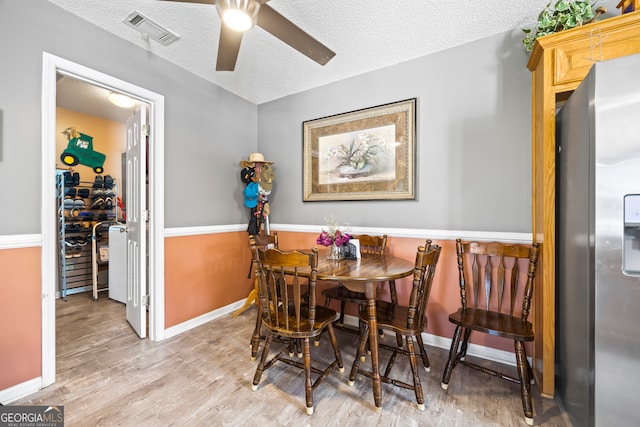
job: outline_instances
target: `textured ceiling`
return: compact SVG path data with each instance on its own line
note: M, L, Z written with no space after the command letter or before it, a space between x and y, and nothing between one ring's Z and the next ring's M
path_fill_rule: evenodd
M137 107L137 102L132 108L121 108L114 105L108 100L109 90L93 85L72 77L58 75L56 94L56 105L63 108L92 116L99 117L113 121L122 123L126 123L127 119Z
M532 26L538 14L550 0L321 0L270 0L269 5L335 52L336 56L323 68L257 26L244 35L235 72L215 72L220 21L214 6L205 4L189 4L157 0L47 0L54 4L198 75L254 103L259 104L370 71L392 65L509 30ZM143 38L138 31L124 24L124 20L134 9L166 28L178 34L181 39L168 46Z

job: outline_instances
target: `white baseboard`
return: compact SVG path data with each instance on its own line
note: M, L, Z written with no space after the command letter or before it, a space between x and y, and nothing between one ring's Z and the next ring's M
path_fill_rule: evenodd
M19 384L15 385L4 390L0 390L0 403L4 404L8 404L38 391L42 388L43 380L42 382L42 377L38 377Z
M202 325L232 312L239 308L244 304L244 299L212 311L166 329L165 328L164 337L166 339Z

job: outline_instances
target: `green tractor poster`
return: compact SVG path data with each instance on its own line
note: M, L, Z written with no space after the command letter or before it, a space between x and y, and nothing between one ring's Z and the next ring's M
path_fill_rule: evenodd
M69 141L67 147L62 153L60 157L62 163L68 166L74 166L80 164L86 166L91 167L95 173L99 174L104 171L103 167L107 155L93 150L93 137L79 132L74 128L68 128L64 133L68 135Z

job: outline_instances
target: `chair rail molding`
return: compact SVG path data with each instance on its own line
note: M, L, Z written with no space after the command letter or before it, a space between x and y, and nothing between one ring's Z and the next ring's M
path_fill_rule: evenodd
M434 229L417 229L374 227L360 227L350 226L350 232L354 234L366 234L377 235L386 234L390 237L405 238L417 238L422 239L427 238L445 240L454 240L458 238L481 241L499 241L507 243L532 243L532 233L493 231L446 230ZM246 224L229 224L221 225L166 228L164 237L174 237L246 231ZM320 233L325 226L321 225L273 223L269 227L274 231L297 232L306 233Z
M41 234L21 234L19 235L6 235L0 236L0 250L5 249L14 249L32 247L37 247L42 246L43 240Z

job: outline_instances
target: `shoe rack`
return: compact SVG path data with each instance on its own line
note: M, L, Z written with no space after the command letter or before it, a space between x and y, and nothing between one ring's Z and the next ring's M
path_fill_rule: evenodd
M76 293L93 291L94 278L93 269L93 260L97 259L98 273L108 269L108 260L104 261L105 246L108 252L108 227L117 221L117 185L115 179L105 179L98 174L93 181L82 181L79 174L68 171L58 171L56 177L57 188L56 195L58 232L59 272L59 288L61 297L66 300L67 296ZM98 274L98 286L104 288L108 286L107 274Z

